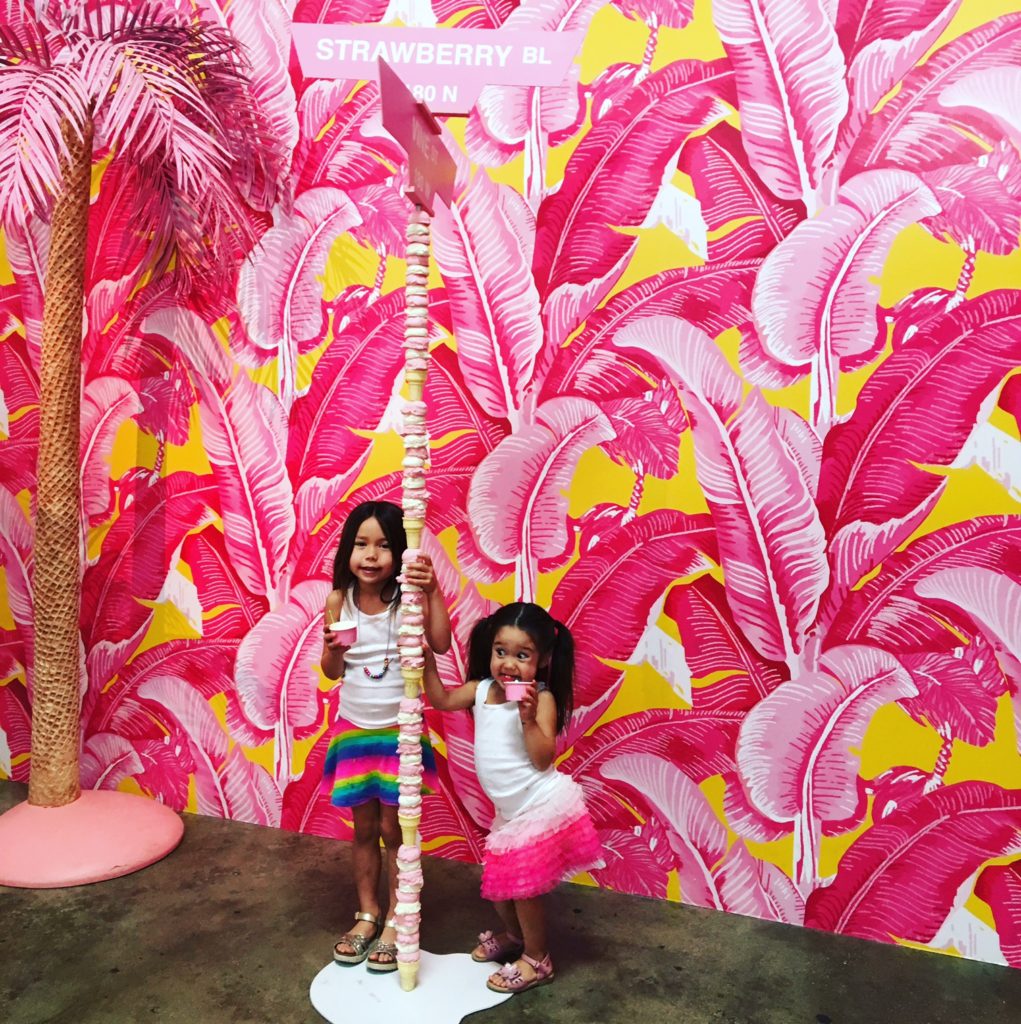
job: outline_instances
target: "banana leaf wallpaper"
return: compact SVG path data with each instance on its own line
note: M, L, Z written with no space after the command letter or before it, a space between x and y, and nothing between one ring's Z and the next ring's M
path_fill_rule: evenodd
M292 197L272 205L250 188L251 244L234 276L198 282L186 301L159 278L126 287L139 245L117 207L123 189L147 187L113 158L94 173L82 374L83 786L127 789L199 813L346 839L351 823L317 794L336 697L318 671L322 611L342 519L361 500L400 497L399 372L403 364L404 155L381 129L374 83L302 79L290 46L291 21L585 31L585 43L566 81L553 87L486 86L469 117L446 119L446 141L459 160L455 202L434 219L433 357L427 389L432 455L429 545L459 638L496 602L537 599L570 627L580 648L574 715L561 744L561 766L583 784L608 864L585 880L611 889L1021 967L1021 3L971 0L168 0L160 5L228 27L248 55L260 103L288 153ZM27 779L32 667L33 507L40 319L48 224L33 217L5 234L0 259L0 775ZM424 849L441 857L478 861L492 811L473 773L469 716L431 718L443 789L423 804ZM449 683L465 670L457 647L440 662Z

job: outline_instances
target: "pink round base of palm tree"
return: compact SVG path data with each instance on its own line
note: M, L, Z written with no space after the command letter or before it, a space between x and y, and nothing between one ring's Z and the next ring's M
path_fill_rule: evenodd
M24 888L58 888L96 882L129 874L155 863L176 848L184 832L183 819L173 810L150 799L121 792L85 790L74 802L55 808L22 803L0 816L0 885Z

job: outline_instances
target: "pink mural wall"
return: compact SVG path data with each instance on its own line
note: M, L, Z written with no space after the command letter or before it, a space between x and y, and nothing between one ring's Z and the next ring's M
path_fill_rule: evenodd
M289 49L290 19L585 32L582 53L559 85L487 87L467 120L448 122L449 145L461 155L455 205L435 222L434 356L427 394L433 443L431 545L459 639L492 601L535 597L571 626L580 650L575 718L563 743L563 765L584 785L609 864L591 880L608 888L1021 966L1021 440L1021 155L1021 5L974 0L524 0L327 0L198 2L199 10L229 25L250 53L261 99L290 151L294 206L250 211L259 239L232 286L179 302L159 280L128 292L116 161L96 181L89 266L82 440L85 663L83 784L140 791L180 809L343 838L350 824L316 792L336 697L316 670L329 568L346 509L368 498L399 497L400 450L391 416L402 355L403 154L380 132L374 84L302 79ZM30 764L32 509L40 300L48 230L42 222L5 237L0 279L0 774L25 780ZM425 848L442 857L477 860L491 811L471 771L469 717L433 719L443 792L424 801ZM451 681L464 667L454 652L440 666Z

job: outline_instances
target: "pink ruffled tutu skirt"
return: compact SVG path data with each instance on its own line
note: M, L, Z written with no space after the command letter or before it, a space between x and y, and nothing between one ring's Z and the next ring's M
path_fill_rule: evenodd
M495 901L532 898L550 891L560 883L584 871L603 866L602 847L585 805L581 787L569 777L561 775L561 784L551 798L535 801L509 820L497 816L486 842L480 895L485 899Z

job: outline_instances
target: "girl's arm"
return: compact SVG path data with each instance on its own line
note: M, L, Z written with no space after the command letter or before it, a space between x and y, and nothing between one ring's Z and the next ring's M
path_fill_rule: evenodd
M437 653L442 654L449 650L451 645L451 630L449 617L444 598L437 582L431 559L423 553L415 562L408 563L404 568L404 576L407 583L421 588L426 594L423 610L425 637L428 646Z
M324 640L321 658L321 667L324 674L328 679L335 680L339 679L344 675L345 663L344 656L347 648L340 644L335 633L330 630L330 624L340 621L343 607L343 595L339 590L333 590L327 599L324 612Z
M474 704L478 681L471 681L454 689L445 689L440 679L433 652L427 648L425 652L424 683L425 691L433 708L443 711L452 711L469 708Z
M537 692L533 689L519 704L519 714L521 719L526 749L532 763L537 770L543 771L553 763L556 751L556 706L554 696L547 691Z

